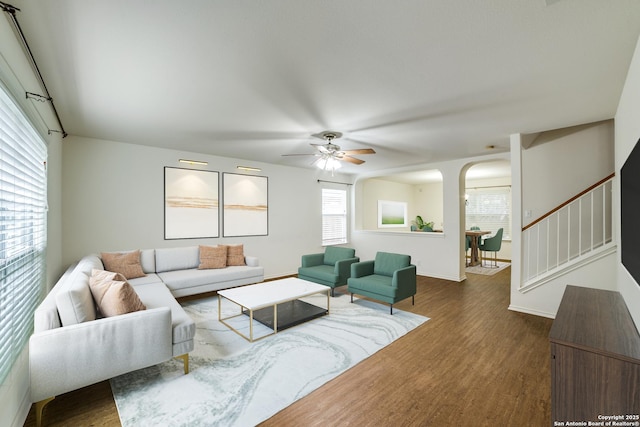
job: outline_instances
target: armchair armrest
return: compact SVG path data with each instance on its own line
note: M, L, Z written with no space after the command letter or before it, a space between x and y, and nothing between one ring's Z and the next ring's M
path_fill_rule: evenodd
M393 272L393 278L391 281L391 285L397 288L401 288L405 289L416 290L416 265L410 265L410 266L402 268Z
M37 402L47 398L105 380L121 374L169 360L172 356L172 336L171 313L169 307L160 307L48 330L32 335L29 342L29 352L32 402Z
M346 283L346 279L350 276L351 266L354 263L359 262L359 257L355 257L353 258L340 260L335 263L335 267L334 271L339 277L341 282Z
M374 260L369 260L367 261L358 262L351 264L351 278L357 278L374 274Z
M315 254L310 254L302 255L301 262L301 266L304 267L311 267L319 265L322 265L324 261L324 253L317 253Z
M394 271L392 281L392 286L401 289L403 294L409 292L409 295L412 295L416 293L416 265L410 265L410 266Z

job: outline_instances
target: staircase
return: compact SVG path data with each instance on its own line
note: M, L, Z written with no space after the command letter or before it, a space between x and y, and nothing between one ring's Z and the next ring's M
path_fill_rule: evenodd
M592 186L545 215L523 228L522 238L523 250L523 262L522 266L523 282L519 289L523 294L557 277L592 261L616 251L612 226L612 183L614 175L610 176Z

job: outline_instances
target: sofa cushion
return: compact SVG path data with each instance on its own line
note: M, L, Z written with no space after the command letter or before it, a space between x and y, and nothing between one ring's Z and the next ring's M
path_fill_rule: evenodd
M353 278L349 279L349 289L351 292L359 290L387 297L394 298L398 290L398 288L392 286L392 277L385 275L381 275L373 274L375 275L370 275L363 278Z
M147 309L141 301L132 286L127 282L125 277L119 273L94 269L89 280L90 290L99 309L103 316L109 317Z
M155 265L155 249L146 249L140 251L140 262L144 273L148 274L156 272Z
M188 247L168 248L156 249L156 272L158 273L167 271L191 269L197 268L200 262L199 255L199 246L190 246Z
M200 265L199 263L198 269L214 269L223 268L227 266L227 246L204 246L200 245L199 248Z
M330 283L336 283L339 279L338 275L336 275L334 266L326 265L317 265L319 266L307 267L299 267L298 272L299 277L305 278L311 278L319 280Z
M375 258L374 269L374 273L379 275L392 276L395 270L410 266L411 257L408 255L396 254L394 253L378 252Z
M243 249L243 244L239 244L235 245L227 245L227 259L226 266L242 266L246 265L245 260Z
M80 264L73 270L64 285L57 293L55 297L56 304L62 325L67 326L97 319L96 318L95 306L89 286L89 277L79 268Z
M154 273L150 273L146 275L146 276L138 278L127 280L134 288L139 285L145 284L156 283L162 283L162 281L158 275Z
M159 276L166 285L171 290L201 286L210 284L247 278L256 276L256 269L251 267L241 266L232 266L221 269L214 269L202 270L196 269L180 270L158 273Z
M142 268L140 258L140 251L138 250L128 252L104 252L100 254L104 265L104 269L108 271L117 272L121 274L128 279L131 279L144 276L145 274Z
M164 284L158 283L141 285L136 287L136 291L142 301L148 309L163 307L169 307L171 311L172 327L172 343L177 343L192 340L195 334L196 327L194 322L188 315L176 300Z
M333 246L329 246L325 248L324 259L324 264L333 266L338 261L343 259L354 258L355 256L355 249L349 248L339 247Z

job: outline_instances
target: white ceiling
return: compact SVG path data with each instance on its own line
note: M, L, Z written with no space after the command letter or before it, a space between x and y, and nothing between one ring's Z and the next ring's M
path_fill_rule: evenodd
M314 157L281 157L285 154L315 152L309 143L321 142L310 135L327 129L345 133L337 142L343 149L374 148L378 154L361 156L364 165L346 164L342 172L358 173L486 154L488 144L497 146L492 152L508 151L510 133L531 133L613 118L640 30L640 0L455 0L374 1L370 0L233 0L152 0L51 0L44 2L17 0L18 17L68 134L155 146L284 165L308 167Z

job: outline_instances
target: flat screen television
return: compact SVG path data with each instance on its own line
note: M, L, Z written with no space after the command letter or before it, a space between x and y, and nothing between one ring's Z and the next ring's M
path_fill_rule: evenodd
M620 174L621 204L621 256L622 264L640 286L640 139L631 152L621 169Z

